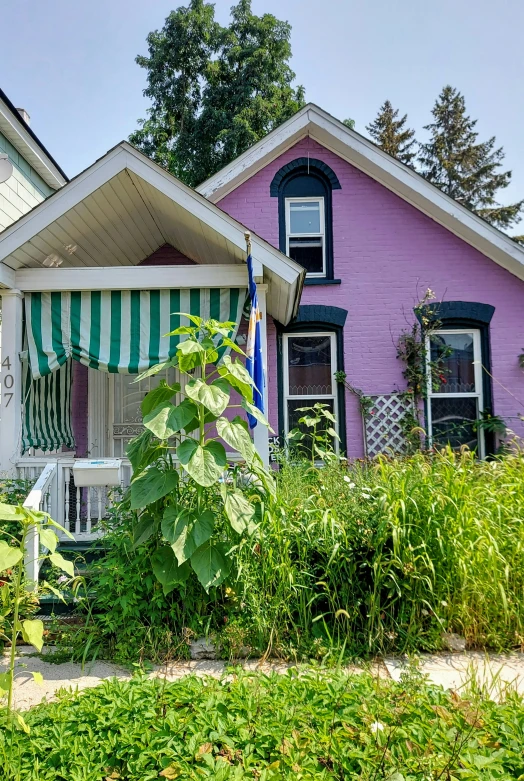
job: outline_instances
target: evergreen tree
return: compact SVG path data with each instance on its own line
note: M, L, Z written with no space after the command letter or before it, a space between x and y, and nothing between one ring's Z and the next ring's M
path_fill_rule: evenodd
M170 14L161 30L152 33L147 37L149 57L137 56L137 63L147 71L147 87L144 94L152 100L148 119L139 121L140 128L130 136L130 142L193 187L225 165L293 114L304 105L304 90L291 86L295 76L289 65L291 54L290 25L267 13L259 17L251 12L251 0L240 0L231 10L231 24L223 29L214 19L214 6L204 0L190 0L188 6L179 8Z
M524 201L505 206L498 203L496 197L498 191L507 187L511 179L511 171L500 171L505 155L502 148L497 148L495 136L484 142L478 142L477 121L467 116L464 96L457 90L448 85L441 92L432 110L434 121L424 128L430 132L429 142L420 145L419 161L422 167L423 176L453 198L495 226L504 229L519 221Z
M366 126L367 130L371 137L380 148L406 165L412 165L417 153L414 149L416 144L415 137L415 131L406 127L407 114L398 119L399 109L394 109L390 101L386 100L379 110L379 112L373 122Z

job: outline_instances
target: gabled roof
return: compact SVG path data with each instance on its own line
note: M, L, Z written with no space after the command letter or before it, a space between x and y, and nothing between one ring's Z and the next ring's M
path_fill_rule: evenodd
M199 186L197 190L215 203L305 137L310 137L320 144L365 173L515 275L524 281L524 249L503 233L445 194L414 171L383 151L364 136L349 128L314 104L310 103L288 120Z
M63 186L69 179L30 127L24 120L16 108L4 92L0 88L0 131L51 188L56 189Z
M10 287L18 269L42 269L45 260L56 254L62 261L61 269L69 269L68 280L73 269L101 269L111 266L135 266L164 244L170 244L196 263L222 266L244 263L246 256L245 227L217 206L161 168L126 142L121 142L91 166L2 232L0 239L0 282ZM267 307L270 314L285 324L297 313L305 273L303 268L262 239L252 233L252 258L263 266L264 281L268 284ZM148 267L149 279L155 275L154 267Z

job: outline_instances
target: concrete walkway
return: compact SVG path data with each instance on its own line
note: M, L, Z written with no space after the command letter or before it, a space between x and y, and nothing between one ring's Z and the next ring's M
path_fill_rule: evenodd
M493 699L498 699L509 689L515 690L524 695L524 653L498 654L490 654L478 652L466 652L451 654L420 654L417 658L417 665L422 674L426 675L429 681L446 689L461 690L474 684L482 688L485 694ZM392 679L398 681L409 666L409 660L402 658L385 658L385 665Z
M488 655L474 652L452 654L421 654L417 659L417 665L430 682L448 689L459 690L466 687L474 680L482 686L487 695L497 700L509 687L524 695L524 653ZM80 690L96 686L106 679L115 677L121 680L130 679L133 673L128 669L109 662L102 661L88 662L83 669L80 664L68 662L60 664L47 663L44 658L33 655L29 649L17 657L17 675L15 683L15 706L24 710L45 700L50 701L60 689ZM189 674L222 676L228 664L222 661L189 661L172 663L166 666L154 668L150 675L173 681ZM351 674L359 674L366 668L374 674L400 681L402 673L409 669L409 660L402 658L388 658L381 662L365 667L352 666L345 669ZM272 671L283 673L292 665L272 661L263 663L256 659L241 661L243 669L268 673ZM33 671L43 675L43 684L36 684L33 678ZM7 670L7 656L0 659L0 672Z

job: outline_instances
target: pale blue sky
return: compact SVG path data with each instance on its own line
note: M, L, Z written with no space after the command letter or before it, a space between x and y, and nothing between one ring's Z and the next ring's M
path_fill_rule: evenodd
M371 2L344 0L252 0L255 13L270 12L292 23L293 68L306 90L306 97L336 116L355 118L357 131L363 132L385 97L407 114L412 125L418 129L428 122L433 101L443 85L449 82L464 92L470 114L478 119L482 137L494 134L506 152L506 165L513 170L513 181L503 200L524 198L524 58L521 51L524 26L524 3L520 0L448 0L431 3L424 0L375 0ZM0 11L0 85L16 105L25 107L31 116L31 126L70 177L82 170L136 128L137 117L144 117L148 102L142 96L146 74L133 62L137 53L146 53L145 37L149 31L161 27L167 14L180 3L175 0L16 0L2 3ZM225 23L233 0L216 0L218 20Z

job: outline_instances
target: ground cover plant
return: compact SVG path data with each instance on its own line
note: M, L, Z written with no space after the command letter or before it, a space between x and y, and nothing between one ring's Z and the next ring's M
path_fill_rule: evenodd
M223 679L188 677L171 684L155 678L104 682L101 686L78 694L64 692L58 702L38 706L25 714L31 734L0 732L0 780L5 781L99 781L105 779L128 781L151 781L155 779L275 780L296 779L351 779L403 781L427 779L470 779L501 780L521 778L524 771L524 702L515 694L509 694L498 704L482 697L463 697L423 683L415 673L409 674L400 684L364 673L347 676L341 672L292 672L285 674L240 673Z
M478 462L470 452L447 452L348 465L335 459L321 469L309 463L282 462L275 503L260 506L256 533L230 546L233 575L207 594L192 573L182 586L165 595L152 573L149 561L159 541L153 536L137 550L133 544L133 523L128 511L118 507L105 543L108 549L93 575L94 596L88 641L98 654L120 659L183 657L188 653L187 640L197 635L213 635L220 653L227 658L246 652L257 656L266 653L290 659L338 659L342 650L349 656L366 657L385 653L441 649L443 632L459 632L471 647L505 650L524 646L524 457L519 451L489 462ZM76 647L85 650L86 636L80 632Z

